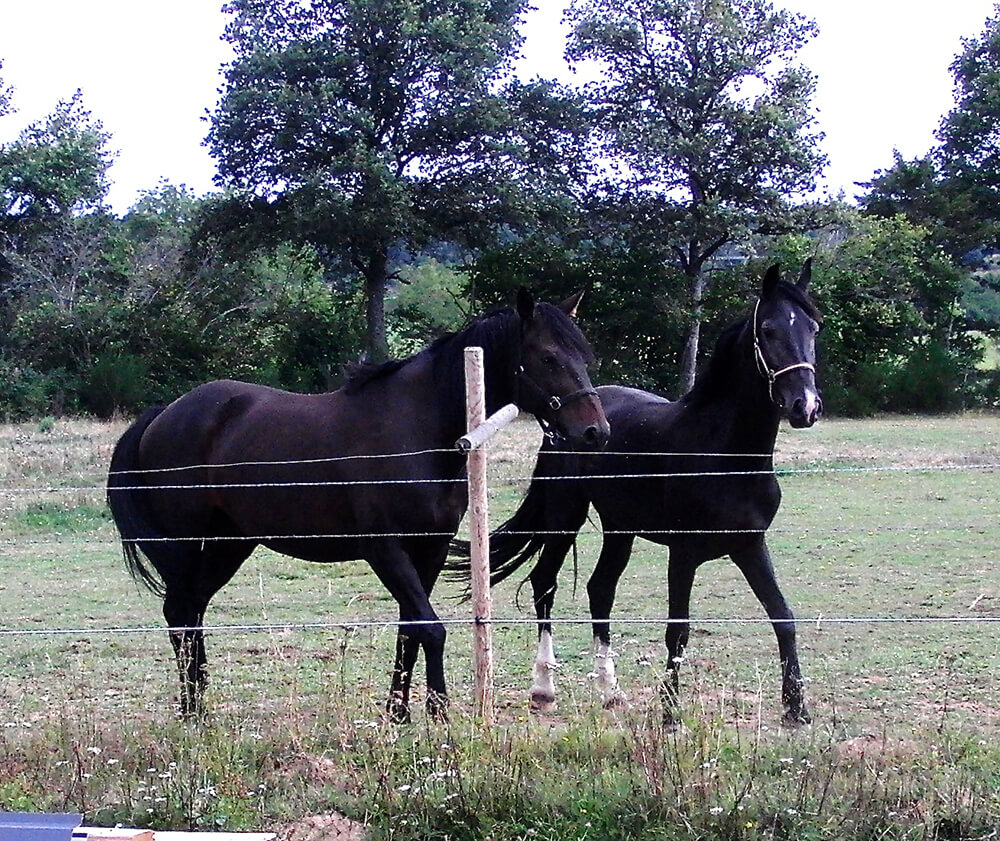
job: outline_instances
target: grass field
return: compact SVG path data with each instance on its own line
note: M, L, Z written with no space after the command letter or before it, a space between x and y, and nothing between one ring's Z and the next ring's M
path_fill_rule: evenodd
M660 727L655 687L663 671L666 563L664 550L641 541L619 589L613 624L619 676L633 706L617 713L602 712L591 682L590 628L584 623L557 627L559 709L543 718L526 712L535 634L530 624L499 624L495 631L500 726L484 734L470 717L469 625L451 625L447 657L452 704L451 723L389 727L381 717L394 639L395 604L363 564L311 565L258 551L209 608L209 625L263 625L259 630L213 632L209 639L212 715L200 727L178 722L172 714L176 679L156 599L138 590L125 572L101 491L113 442L124 426L79 421L0 428L0 809L83 809L90 819L165 826L282 828L303 817L337 809L367 823L376 838L979 838L1000 831L1000 574L1000 419L971 416L823 422L810 431L781 430L777 454L785 501L768 539L785 594L795 611L813 726L792 731L781 728L776 645L760 608L732 564L719 560L700 569L692 601L694 634L681 677L686 726L673 732ZM519 421L492 447L493 523L514 509L532 465L538 432ZM600 542L590 525L580 540L578 576L565 569L555 607L561 618L586 618L585 582ZM495 613L506 620L530 617L528 600L512 580L495 591ZM457 585L441 585L434 599L443 617L466 619ZM284 624L343 621L344 626L302 630Z

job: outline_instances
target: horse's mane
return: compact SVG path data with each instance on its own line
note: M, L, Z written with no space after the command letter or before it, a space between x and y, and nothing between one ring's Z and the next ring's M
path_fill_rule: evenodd
M682 399L690 405L700 404L716 398L724 388L728 388L736 360L739 339L750 318L746 317L727 327L719 336L711 356L697 376L692 390ZM822 323L822 315L808 294L796 285L781 281L778 285L778 292L796 304L801 310L818 323Z
M356 394L373 382L389 377L416 359L429 356L433 358L438 379L464 390L464 358L461 351L467 346L483 346L485 356L492 357L491 351L496 350L510 342L509 331L517 316L511 308L494 311L476 319L460 331L446 333L436 339L427 347L407 358L389 360L383 363L362 363L349 367L345 393ZM452 382L456 377L461 378L457 385Z
M738 340L749 319L744 318L728 326L720 335L709 359L698 372L693 388L681 398L686 404L695 405L709 402L718 396L723 389L728 387L737 354Z
M345 393L352 394L358 393L370 382L386 377L406 365L413 357L400 360L396 359L389 360L383 363L355 363L347 366L347 378L344 388Z
M345 392L351 394L358 393L371 383L392 375L416 359L429 356L433 359L435 378L446 396L465 394L464 347L480 346L489 367L486 372L487 404L494 404L490 393L510 382L520 361L517 357L520 347L520 318L515 309L508 307L492 311L474 320L460 331L444 334L426 348L408 358L376 364L361 364L349 368ZM592 350L575 323L558 307L545 302L535 304L534 317L542 319L558 343L574 349L589 363L593 360Z

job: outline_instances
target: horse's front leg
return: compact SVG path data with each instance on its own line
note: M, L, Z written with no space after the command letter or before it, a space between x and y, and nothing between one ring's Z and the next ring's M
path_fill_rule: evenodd
M554 650L552 627L550 622L557 585L558 572L575 538L575 534L554 536L546 542L539 559L529 576L538 623L538 645L532 671L532 684L529 695L529 709L538 712L549 712L556 708L556 700L554 676L558 666Z
M400 615L400 625L397 632L395 659L391 679L389 697L386 704L386 712L391 722L398 723L410 723L410 708L409 703L412 674L419 652L420 642L412 635L401 610Z
M386 538L374 542L367 559L374 572L399 605L400 626L397 638L396 655L387 709L390 720L402 723L410 721L409 696L413 670L419 649L424 648L427 671L427 707L432 716L441 718L446 716L447 700L443 661L446 631L430 604L429 595L441 567L439 562L434 569L430 564L421 564L419 572L411 556L396 539ZM443 553L438 552L440 559L443 563Z
M595 666L594 676L602 698L603 708L608 709L629 705L627 697L620 688L617 679L611 642L609 621L618 582L629 560L634 542L634 535L606 534L598 561L587 585L590 610L593 623Z
M763 535L751 548L730 555L740 569L757 598L764 607L772 622L778 645L782 676L782 701L785 709L784 720L787 724L806 724L812 721L804 702L803 680L798 659L794 615L785 600L777 583L773 565Z

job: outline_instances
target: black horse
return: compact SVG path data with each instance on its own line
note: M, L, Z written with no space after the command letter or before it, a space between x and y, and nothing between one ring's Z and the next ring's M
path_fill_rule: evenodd
M202 626L208 603L259 544L306 561L327 562L364 559L398 603L400 624L388 711L394 720L408 720L411 673L421 646L426 660L429 713L443 715L446 705L443 653L446 633L428 600L467 505L464 456L455 451L455 440L465 431L464 348L483 347L487 412L512 402L536 416L551 435L571 447L600 448L609 436L608 424L586 370L592 353L572 318L579 294L557 306L535 302L523 289L515 307L488 314L410 358L358 369L340 391L320 395L301 395L234 381L216 381L198 387L165 407L148 410L121 437L112 456L107 499L123 543L125 559L133 576L164 598L163 611L180 668L182 715L198 711L207 676Z
M636 535L669 547L668 587L670 623L666 631L669 673L662 687L666 721L672 721L677 702L678 671L689 637L689 602L695 571L704 562L729 554L772 619L781 658L782 696L788 722L808 722L795 639L794 617L778 587L764 535L780 505L780 489L773 471L772 455L780 419L784 415L794 427L810 427L822 411L815 381L815 341L822 317L806 293L812 267L807 261L797 285L781 282L777 265L768 270L750 316L724 331L708 364L689 393L675 402L624 386L597 389L613 432L605 453L589 455L562 451L550 441L542 446L528 493L516 513L491 536L492 582L501 581L541 552L529 575L539 622L539 644L530 701L538 709L554 704L551 614L558 573L593 503L605 532L601 553L587 586L594 631L598 681L607 707L625 700L616 681L610 643L609 617L618 582L628 562Z

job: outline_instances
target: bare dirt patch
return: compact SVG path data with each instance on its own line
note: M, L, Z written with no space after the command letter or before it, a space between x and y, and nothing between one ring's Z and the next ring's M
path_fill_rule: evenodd
M368 836L364 825L336 813L310 816L285 827L278 832L278 841L363 841Z

